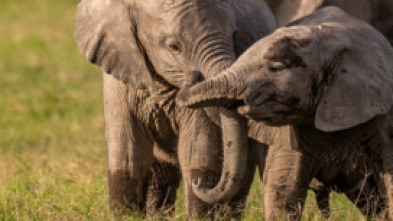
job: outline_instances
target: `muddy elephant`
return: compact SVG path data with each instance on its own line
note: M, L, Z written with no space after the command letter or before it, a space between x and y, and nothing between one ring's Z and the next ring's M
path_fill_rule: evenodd
M277 20L278 25L281 26L285 25L294 20L309 14L325 6L337 6L353 16L361 19L371 24L387 37L390 42L393 43L393 1L387 0L266 0L266 2L270 7Z
M375 177L380 194L388 209L389 220L393 220L393 63L393 49L385 37L370 25L352 17L336 7L326 7L308 16L292 22L290 26L278 30L256 43L239 58L233 66L217 76L193 86L188 86L178 93L178 104L197 108L219 105L237 110L242 116L274 126L288 125L292 143L291 149L285 148L274 148L268 152L264 177L265 189L265 215L268 220L278 220L282 215L294 221L300 218L309 183L314 177L325 184L336 183L354 170L362 170L364 174L371 172ZM205 199L206 195L203 189L196 195ZM358 165L357 169L352 165Z
M173 205L177 187L182 176L185 189L188 216L204 215L211 209L210 205L199 200L192 191L191 180L201 178L204 186L210 187L218 184L228 191L226 203L233 209L242 209L253 177L256 163L246 157L234 159L247 164L242 170L247 170L248 176L243 183L226 182L220 179L221 171L227 172L233 169L230 164L221 161L222 152L227 153L224 145L226 136L222 142L220 125L230 128L228 134L239 138L231 145L232 155L242 146L248 146L246 120L233 111L229 111L224 108L209 108L197 110L176 106L174 99L182 81L183 72L199 71L210 77L230 66L239 55L254 42L274 30L275 22L271 12L263 1L257 0L238 1L234 0L160 0L149 1L128 0L82 0L78 8L76 23L76 38L78 46L90 62L101 67L103 71L103 91L106 138L108 151L108 181L110 206L112 210L135 209L153 213L160 209L165 209Z

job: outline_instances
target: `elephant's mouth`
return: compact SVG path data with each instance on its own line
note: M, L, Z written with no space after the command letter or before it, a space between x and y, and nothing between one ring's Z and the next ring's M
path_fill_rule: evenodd
M252 111L247 113L241 111L242 107L239 107L239 113L244 116L255 121L260 121L265 123L266 125L271 126L282 126L295 122L301 115L294 114L290 112L289 113L289 109L283 110L283 109L275 111L276 110L269 109L267 106L266 111L262 109L254 110L250 110ZM258 111L258 113L254 112L251 112L254 111Z
M180 88L183 82L184 74L185 72L182 70L171 68L170 68L159 74L164 78L164 79L172 85L178 88Z

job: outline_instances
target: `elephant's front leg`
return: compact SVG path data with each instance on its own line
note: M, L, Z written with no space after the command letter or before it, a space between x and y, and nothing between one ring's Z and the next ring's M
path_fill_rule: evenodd
M266 162L264 177L264 209L266 220L300 220L301 215L307 192L312 176L307 165L306 157L297 151L270 146Z
M184 188L187 213L189 218L192 219L196 217L213 218L212 206L200 200L194 193L192 189L192 181L201 180L203 186L211 188L216 185L220 177L221 164L222 160L221 145L221 138L220 129L212 123L203 111L186 109L182 114L179 124L179 136L178 153L180 166L183 179Z
M103 89L104 103L104 110L106 130L106 137L108 152L108 180L110 208L115 212L123 212L126 210L143 210L145 203L145 195L147 182L149 175L149 170L153 160L152 148L153 144L149 135L142 122L137 121L129 107L134 107L130 102L130 97L133 97L132 92L123 82L117 80L111 76L104 73L104 85Z
M380 148L380 153L378 158L379 165L376 166L377 169L374 169L374 174L379 174L379 188L381 192L385 199L384 200L386 205L388 209L388 220L393 220L393 137L388 137L390 136L383 134L381 137L378 144L372 145Z

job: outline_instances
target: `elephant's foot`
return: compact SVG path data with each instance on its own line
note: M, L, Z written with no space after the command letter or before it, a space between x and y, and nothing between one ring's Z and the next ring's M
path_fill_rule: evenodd
M385 211L386 217L384 217L384 221L385 220L393 221L393 188L392 190L393 184L393 178L391 174L387 173L384 171L381 175L382 185L380 185L380 189L382 190L382 194L381 195L385 198L383 199L386 205L387 210Z
M147 187L146 202L146 211L147 215L156 215L156 214L165 216L169 215L173 215L175 209L176 191L179 186L180 181L181 177L178 167L170 164L166 163L155 162L151 168L151 176Z
M393 221L393 153L391 148L393 147L393 139L389 140L380 139L386 141L376 146L381 147L381 152L377 155L375 159L373 159L375 164L373 164L373 174L378 176L375 177L378 184L378 188L380 192L379 196L383 196L382 202L384 203L383 207L387 208L386 214L388 216L383 219Z
M388 219L386 220L393 221L393 171L389 171L384 169L383 175L383 180L384 190L385 194L383 194L385 197L385 201L388 209L387 213L388 217Z

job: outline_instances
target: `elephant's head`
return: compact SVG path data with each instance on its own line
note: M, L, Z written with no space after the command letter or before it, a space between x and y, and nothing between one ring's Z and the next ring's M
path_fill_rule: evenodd
M215 105L233 105L240 104L239 113L250 118L263 121L275 125L313 122L317 128L323 131L334 131L347 129L365 122L378 115L387 113L393 103L393 49L385 38L376 30L362 21L352 18L339 9L332 7L328 7L317 12L294 23L295 26L280 29L271 35L259 41L243 54L233 66L214 78L185 89L177 96L180 103L195 107L199 107Z
M246 6L239 7L239 2L231 0L164 0L148 1L126 0L83 0L79 5L76 23L76 40L81 50L91 62L99 66L107 73L138 88L149 88L153 80L158 78L170 86L181 87L183 73L190 71L201 71L208 76L213 75L232 63L235 58L235 53L239 54L255 40L265 34L274 27L268 12L264 15L256 15L256 8L265 8L265 4L261 4L249 0L245 2ZM257 25L252 21L248 29L244 18L252 18L253 15L266 20L266 25Z
M275 23L271 14L264 2L259 0L246 0L242 1L234 0L82 0L79 6L76 24L76 40L81 50L91 62L99 66L108 74L136 88L147 89L154 89L153 85L159 85L175 89L181 86L184 72L203 72L206 78L212 76L230 66L234 61L236 57L255 41L273 30ZM246 148L247 133L245 120L222 110L221 124L230 125L235 134L230 138L240 137L233 142L232 149ZM230 198L239 187L229 180L220 181L219 187L230 190L226 198ZM238 178L238 172L228 172L228 163L224 163L223 172ZM236 151L232 151L232 158L237 160Z

